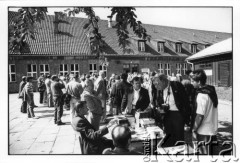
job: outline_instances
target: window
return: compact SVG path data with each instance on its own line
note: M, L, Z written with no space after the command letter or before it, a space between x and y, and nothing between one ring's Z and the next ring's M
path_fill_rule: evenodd
M176 74L181 74L181 65L182 64L178 63L176 65Z
M9 82L15 82L16 80L16 71L15 64L10 64L9 67Z
M97 67L96 63L91 63L93 64L89 64L89 72L90 74L98 72L97 71Z
M128 73L130 72L130 65L128 64L123 64L123 72Z
M165 64L165 69L166 73L165 74L170 76L171 74L170 64L168 63Z
M49 65L47 64L40 64L39 66L40 70L40 74L45 74L43 75L50 74L49 67Z
M186 74L187 68L187 64L185 62L183 65L183 72L185 76Z
M177 53L181 53L181 45L182 47L181 43L176 43L176 51Z
M195 54L197 51L197 45L193 44L191 46L191 53Z
M37 65L35 64L28 64L28 67L27 76L31 76L35 79L37 79Z
M105 64L99 66L99 70L100 70L104 71L105 77L107 74L107 68Z
M158 69L160 74L163 74L164 72L164 68L162 63L158 64Z
M164 43L162 42L158 42L157 46L158 44L158 52L164 52Z
M60 64L60 71L59 72L61 76L64 76L68 74L68 68L67 64Z
M139 41L139 51L145 51L145 42L143 41Z
M132 71L132 73L137 72L138 72L138 69L139 65L137 64L133 64L131 65Z
M78 74L79 76L79 65L77 64L71 64L71 70L70 68L71 74L75 74L73 75Z

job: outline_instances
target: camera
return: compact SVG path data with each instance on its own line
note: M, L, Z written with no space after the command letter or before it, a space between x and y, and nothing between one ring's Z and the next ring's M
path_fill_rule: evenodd
M164 111L166 114L169 110L170 109L169 104L164 103L164 104L161 105L161 109L164 110Z

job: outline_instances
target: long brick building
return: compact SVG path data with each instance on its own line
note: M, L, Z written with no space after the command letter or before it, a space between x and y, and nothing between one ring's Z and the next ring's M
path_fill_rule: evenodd
M104 20L99 20L99 29L105 43L104 47L99 60L91 51L88 34L83 29L84 24L89 20L84 18L70 17L64 18L67 23L54 23L56 16L52 15L47 15L45 19L39 24L37 24L37 29L36 40L27 38L28 45L22 53L8 53L9 75L9 93L17 92L19 84L23 75L34 76L36 80L41 73L45 74L88 73L98 72L103 69L108 77L113 73L151 71L156 71L170 75L173 73L180 73L184 75L186 70L191 66L184 60L188 57L202 50L211 45L231 37L232 33L226 33L198 30L163 26L155 25L143 24L148 33L151 37L150 41L144 40L135 36L133 32L129 30L130 43L128 48L133 49L124 53L120 47L118 41L118 37L112 21ZM12 19L16 12L9 12L9 24Z

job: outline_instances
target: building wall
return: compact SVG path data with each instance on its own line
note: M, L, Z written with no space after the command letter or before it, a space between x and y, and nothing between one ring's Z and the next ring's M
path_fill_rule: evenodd
M9 64L15 64L16 68L16 82L9 82L9 93L14 93L18 92L19 86L19 84L21 81L22 76L27 76L27 65L30 64L36 64L37 66L37 76L40 76L40 72L39 67L40 64L49 64L50 73L51 75L58 74L60 68L60 64L68 64L68 73L70 73L70 64L79 64L79 73L81 74L85 73L89 73L89 64L92 63L96 63L97 67L97 72L99 69L99 60L97 59L79 59L72 57L63 57L60 59L51 59L42 57L38 58L35 59L34 57L28 58L30 57L24 58L14 58L14 57L9 59ZM120 59L114 58L116 59L110 59L109 61L109 65L107 68L107 77L110 77L112 73L118 74L123 72L123 64L130 64L130 66L133 64L137 64L139 65L138 70L140 73L142 68L149 68L151 72L152 71L157 71L158 73L158 64L161 63L166 64L164 63L169 63L171 67L171 72L174 72L176 75L176 63L186 63L182 57L181 59L177 58L173 59L173 58L164 59L160 58L156 59L157 58L131 58L131 60L128 58L124 58ZM34 86L34 90L37 91L37 82L35 79L33 82Z

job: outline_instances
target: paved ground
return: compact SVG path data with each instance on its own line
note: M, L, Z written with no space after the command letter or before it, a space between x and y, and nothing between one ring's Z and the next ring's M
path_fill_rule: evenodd
M9 97L9 154L80 154L80 149L78 139L73 130L70 124L69 119L69 111L64 111L62 121L66 123L66 125L60 126L55 125L53 119L54 108L49 108L39 104L39 92L34 94L35 99L35 103L40 107L34 108L35 115L40 117L40 119L28 119L26 114L22 114L20 111L21 100L17 98L17 94L10 94ZM232 106L230 102L220 102L219 107L219 133L218 135L221 140L232 140Z

